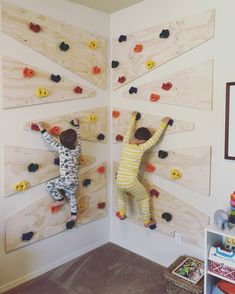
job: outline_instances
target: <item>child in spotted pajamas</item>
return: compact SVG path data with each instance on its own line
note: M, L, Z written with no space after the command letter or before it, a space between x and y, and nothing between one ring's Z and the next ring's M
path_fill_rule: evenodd
M144 152L149 149L158 142L160 138L169 124L170 118L168 117L163 118L159 127L152 136L151 132L146 128L141 127L136 130L132 139L132 133L135 127L137 112L133 112L130 120L126 134L124 137L124 144L122 152L119 166L117 174L117 184L118 188L117 195L117 200L118 212L115 214L122 220L126 218L126 193L131 193L134 197L138 203L140 208L143 222L145 227L149 227L151 229L156 229L156 222L151 219L150 209L150 205L149 196L143 185L138 181L138 176L139 168Z
M80 141L80 130L79 121L76 117L71 121L75 129L68 129L64 131L60 134L60 143L51 136L46 130L41 122L37 124L41 132L43 138L49 146L59 153L59 157L60 175L59 177L50 181L45 184L46 189L55 201L51 206L51 209L58 208L64 205L65 201L64 197L65 195L69 202L71 211L71 217L67 220L66 227L69 228L73 227L77 219L77 207L76 192L79 181L78 170L79 172L79 165L78 161L80 156L81 150Z

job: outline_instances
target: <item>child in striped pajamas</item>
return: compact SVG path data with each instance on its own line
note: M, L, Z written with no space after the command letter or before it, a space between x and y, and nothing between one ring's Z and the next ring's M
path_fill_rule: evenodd
M126 134L124 137L124 144L121 156L119 167L117 174L117 187L118 185L117 200L118 212L115 214L122 220L126 218L126 193L131 193L134 197L138 203L140 208L143 222L145 227L149 227L151 229L156 229L156 222L151 219L150 210L150 205L149 196L143 185L138 181L138 176L139 168L144 152L149 149L158 142L160 138L169 124L170 118L168 117L163 118L159 127L152 136L151 132L146 128L141 127L136 130L132 139L132 133L135 127L137 112L133 112L130 120Z
M64 131L60 134L60 143L57 141L47 132L42 123L37 124L41 132L43 138L49 146L59 153L60 176L46 183L45 186L48 193L52 196L55 201L51 206L51 209L58 208L64 205L65 201L64 197L65 195L69 202L71 211L71 215L66 224L67 229L72 228L75 223L77 219L77 206L76 193L77 187L79 183L79 175L78 177L79 164L78 162L81 150L80 141L79 143L80 135L80 130L79 121L76 117L71 121L75 129L68 129Z

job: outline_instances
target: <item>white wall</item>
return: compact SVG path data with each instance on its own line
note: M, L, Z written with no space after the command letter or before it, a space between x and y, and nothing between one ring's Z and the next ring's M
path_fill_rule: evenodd
M43 185L38 186L16 195L16 194L6 198L3 197L3 178L4 174L3 161L1 157L1 162L0 173L1 177L0 218L0 292L42 273L100 245L109 241L109 226L108 217L72 230L64 232L7 254L5 252L5 232L4 223L7 216L14 213L28 204L33 202L45 194L45 190ZM33 64L37 67L53 72L57 72L72 80L81 82L85 85L97 90L97 96L93 98L81 99L77 101L72 101L48 104L5 110L2 109L2 99L0 99L0 110L1 154L4 145L12 145L46 149L45 145L41 139L32 139L32 133L23 131L22 126L25 121L43 118L105 105L108 107L110 102L108 89L105 91L99 89L65 69L33 50L22 45L13 39L1 33L0 34L0 54L12 57L26 63ZM5 2L14 4L34 11L39 13L79 27L104 36L108 38L110 33L110 18L108 14L83 7L66 0L10 0ZM86 154L95 154L97 158L96 164L105 160L109 160L109 156L110 148L109 144L103 144L84 142L82 148ZM2 98L2 87L0 94Z
M215 0L179 0L175 1L169 0L145 0L144 2L111 15L111 34L113 38L123 34L127 34L169 21L179 19L211 9L216 9L215 26L215 38L198 47L191 50L135 81L135 85L137 86L152 80L175 72L179 70L208 59L214 58L213 97L213 112L159 104L153 104L122 98L122 92L129 89L129 85L112 93L111 103L113 107L120 107L161 116L170 116L174 118L195 123L195 131L166 136L161 143L163 149L172 149L212 145L211 184L211 193L210 197L205 196L191 190L155 176L151 179L155 184L211 217L217 208L229 209L229 195L234 191L234 179L235 161L224 160L224 127L225 105L225 82L234 81L235 65L235 43L233 39L233 33L235 25L235 20L234 16L235 4L232 0L223 1ZM161 233L147 230L130 222L119 222L113 214L111 224L111 241L150 259L167 266L179 256L185 254L203 257L203 249L187 243L177 244L174 239ZM112 147L112 155L114 160L118 160L121 146L115 143Z

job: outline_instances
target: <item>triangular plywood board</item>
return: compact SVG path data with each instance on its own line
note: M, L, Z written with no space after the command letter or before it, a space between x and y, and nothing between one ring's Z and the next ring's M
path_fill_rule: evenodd
M131 113L133 112L125 109L114 108L112 113L112 117L113 139L113 143L118 143L122 141L121 139L120 141L120 136L122 137L125 135L128 124L131 117ZM140 127L144 127L148 128L152 131L156 130L156 128L160 125L162 117L157 116L148 114L146 113L141 113L141 119L136 121L136 129ZM168 127L165 133L166 135L171 134L188 131L192 131L194 128L194 124L190 122L187 122L178 120L174 120L172 126L168 126Z
M102 88L106 88L106 39L101 36L62 22L33 12L26 9L2 2L1 11L2 18L1 21L1 31L6 34L14 38L25 45L39 52L52 60L84 78L90 82Z
M60 116L45 118L27 122L24 125L24 130L31 130L32 124L39 122L43 122L47 130L50 131L51 128L55 127L59 127L61 132L67 129L71 128L71 120L75 117L79 118L80 123L81 135L81 140L93 141L97 142L106 143L107 139L107 120L106 107L97 107L99 108L94 108L83 111L65 114Z
M72 100L88 97L91 97L96 95L95 91L86 87L82 84L73 82L68 80L57 73L50 73L44 70L37 68L32 65L25 64L8 57L2 57L3 79L3 104L4 108L10 108L26 106L63 101ZM36 92L41 88L48 92L48 96L42 97ZM58 82L52 81L51 75L54 75L54 79L61 78ZM30 77L29 71L33 70L32 76Z
M210 10L187 18L169 22L164 24L149 28L143 30L129 35L122 35L113 40L112 53L113 51L112 63L113 71L113 89L116 89L165 63L191 49L205 42L214 36L214 11Z
M49 180L58 176L59 176L59 167L54 162L55 159L58 158L58 153L45 150L29 148L14 146L4 146L4 160L5 192L5 196L10 195L16 193L21 193L14 190L14 185L20 182L24 181L28 183L27 186L29 188L33 187ZM92 164L96 161L95 156L81 155L80 160L80 168ZM29 164L38 164L38 169L33 172L28 170Z
M176 232L181 234L183 241L189 242L202 247L203 245L204 229L208 226L209 222L209 217L203 213L194 208L183 201L156 186L152 183L146 180L141 181L149 193L150 200L151 206L151 212L157 223L157 228L156 230L171 236L174 237ZM141 218L140 211L138 205L132 195L127 195L127 219L143 226ZM172 217L171 221L167 221L161 217L163 213L169 213ZM156 191L160 194L157 196L151 196L150 193L151 189ZM117 169L117 165L115 162L114 167L114 174Z
M202 147L186 148L182 149L172 150L167 150L168 155L164 158L158 158L158 151L153 152L149 152L145 154L141 165L141 170L145 175L152 174L152 172L147 172L146 170L149 165L149 171L153 165L155 169L153 172L157 175L172 181L177 184L182 185L188 188L208 196L210 193L210 177L211 155L211 146ZM178 172L182 173L181 174L181 178L177 176ZM175 173L175 177L171 175L171 172Z
M158 79L146 84L138 86L132 85L137 89L137 93L132 93L131 88L128 91L124 92L124 96L131 99L145 101L151 103L162 103L174 105L178 106L189 107L207 110L211 110L212 106L212 84L213 64L211 59L198 65L189 67L172 75L164 77L165 78Z
M70 215L70 209L67 202L57 213L52 213L50 209L50 205L53 201L48 194L40 199L11 216L6 219L6 252L8 252L56 234L65 230L65 224ZM78 207L78 219L76 227L72 230L79 226L101 218L106 216L107 212L106 173L106 163L103 163L86 172L81 172L81 186L84 179L91 179L91 184L81 191L77 193ZM22 241L21 238L22 234L29 232L33 232L33 237L28 241ZM98 172L100 167L104 172Z

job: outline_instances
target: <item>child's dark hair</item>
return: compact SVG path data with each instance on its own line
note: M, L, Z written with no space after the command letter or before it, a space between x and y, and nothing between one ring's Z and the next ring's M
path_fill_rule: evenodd
M149 140L152 136L151 132L149 131L150 130L144 127L141 127L137 129L134 134L134 138L140 140L145 140L145 141Z
M75 148L75 144L77 139L77 134L75 130L73 129L68 129L64 131L60 134L60 141L63 146L69 149L73 149Z

